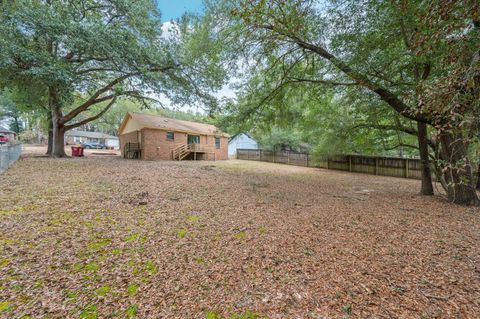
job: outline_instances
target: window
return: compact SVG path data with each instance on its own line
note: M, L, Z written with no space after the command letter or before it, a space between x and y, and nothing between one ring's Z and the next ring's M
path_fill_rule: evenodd
M215 145L216 149L220 149L220 139L219 137L215 137Z
M167 141L173 141L174 139L174 132L167 132L166 135Z
M200 136L196 135L188 135L187 138L187 144L200 144Z

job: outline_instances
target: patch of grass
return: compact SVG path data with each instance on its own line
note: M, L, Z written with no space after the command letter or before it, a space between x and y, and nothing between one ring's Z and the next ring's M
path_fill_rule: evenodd
M92 242L87 245L88 250L97 251L104 249L107 246L111 243L111 239L107 238L103 238L105 239L100 239Z
M136 241L140 236L140 234L136 233L134 233L125 237L125 241Z
M90 262L85 265L85 270L90 271L96 271L101 267L95 262Z
M100 287L95 290L95 293L98 295L96 296L101 296L101 297L105 296L111 291L111 287L107 285Z
M189 215L187 218L188 221L192 223L198 223L200 220L199 216L195 215Z
M72 302L76 302L77 298L77 294L75 292L68 290L66 294L66 297L67 301Z
M98 307L95 305L88 305L80 314L80 318L83 319L98 319L98 311L97 313Z
M0 268L4 268L5 267L10 263L10 259L6 258L2 258L4 259L0 259Z
M259 233L262 234L262 235L267 233L267 229L264 227L260 227L259 229Z
M260 314L253 312L247 310L244 314L238 313L234 313L228 316L227 317L219 314L213 311L208 311L206 315L206 319L268 319L268 317L260 315Z
M205 264L205 262L204 258L200 257L194 257L194 261L199 264Z
M122 249L118 248L115 248L111 250L112 254L116 255L120 255L122 253Z
M128 319L135 318L137 314L138 310L138 306L136 305L131 305L127 308L126 312L126 316Z
M144 268L146 272L147 272L151 275L157 274L158 270L154 262L150 260L145 263L145 268Z
M343 314L344 312L346 315L350 315L352 311L352 305L350 304L348 304L342 307Z
M11 311L11 303L7 301L3 301L1 302L0 303L0 312L6 312Z
M187 235L188 231L186 228L182 228L182 229L177 230L177 235L179 238L183 238Z
M81 263L74 263L72 266L73 270L78 271L80 271L82 268L83 267Z
M137 294L139 287L138 285L134 284L130 284L127 288L127 292L129 296L133 296Z
M241 231L233 235L234 237L238 239L242 239L246 237L246 233L245 231Z

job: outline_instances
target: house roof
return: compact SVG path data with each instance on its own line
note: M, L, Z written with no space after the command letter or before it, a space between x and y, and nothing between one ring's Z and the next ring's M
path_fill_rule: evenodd
M242 135L242 134L246 136L252 140L256 142L258 141L252 137L251 137L249 133L241 132L239 133L238 133L234 135L229 138L229 142L233 141L236 138Z
M81 131L77 130L70 130L65 133L66 136L73 136L91 138L110 139L118 139L118 137L100 132Z
M142 128L148 128L168 130L179 132L192 133L208 135L219 135L228 137L228 134L221 132L217 127L213 125L189 121L175 119L153 115L133 112L129 112L126 116L121 126L119 131L122 131L122 129L126 124L127 120L130 118L137 122Z
M0 133L5 133L14 134L16 133L2 126L0 126Z

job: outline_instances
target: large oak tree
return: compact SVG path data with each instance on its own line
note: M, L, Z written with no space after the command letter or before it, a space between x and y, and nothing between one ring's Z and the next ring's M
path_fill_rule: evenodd
M121 97L148 99L163 95L179 103L212 103L216 102L209 93L211 89L221 86L222 74L215 64L219 61L215 58L216 50L214 42L209 36L207 27L193 20L178 24L163 35L160 14L153 0L130 1L126 0L83 0L79 1L57 0L20 0L0 2L0 81L4 86L31 87L42 87L47 98L51 122L49 153L57 157L65 156L64 147L64 135L65 131L81 126L102 116ZM87 116L92 106L102 105L98 113Z
M478 21L479 7L476 1L452 2L447 5L435 2L397 1L313 1L273 0L245 1L241 0L233 2L223 2L218 7L230 13L230 32L234 34L236 43L240 43L236 51L242 48L248 62L253 62L257 72L281 71L269 76L272 96L281 91L283 87L301 83L320 86L355 87L364 94L381 101L404 119L416 123L416 128L410 131L417 136L420 153L423 163L423 193L432 193L428 158L435 155L434 165L451 202L466 204L478 204L469 156L472 139L478 135L478 44L479 34Z

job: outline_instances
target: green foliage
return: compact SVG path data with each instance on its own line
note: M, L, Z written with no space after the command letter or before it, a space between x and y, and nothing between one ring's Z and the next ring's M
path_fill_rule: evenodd
M223 85L225 75L219 58L221 46L218 40L210 31L214 28L216 21L188 15L174 25L169 35L163 34L159 11L154 0L129 1L125 0L89 0L88 5L70 1L58 1L20 0L14 2L8 1L0 2L0 88L7 87L12 91L21 92L13 107L16 112L24 102L43 115L53 114L53 132L58 136L57 128L72 129L102 117L121 97L141 101L144 108L152 107L152 96L168 99L177 105L193 105L215 109L216 101L212 93ZM115 133L121 119L128 110L135 110L139 107L124 100L111 115L94 124L108 133ZM54 155L62 156L63 150L56 150L59 146L55 144Z

